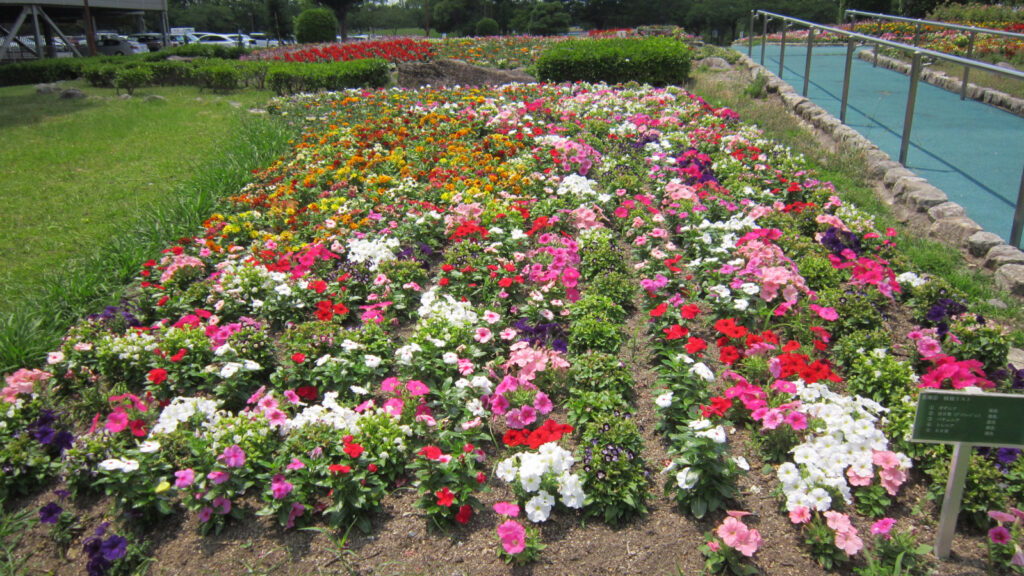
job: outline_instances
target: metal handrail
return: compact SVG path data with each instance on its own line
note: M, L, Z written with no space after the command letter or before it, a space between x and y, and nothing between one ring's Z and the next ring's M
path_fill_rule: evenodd
M975 26L963 25L931 20L911 18L857 10L853 9L847 9L844 13L848 16L853 15L920 25L925 25L976 33L982 33L992 35L1002 36L1024 40L1024 34Z
M752 57L754 19L759 14L764 20L764 33L762 39L761 63L764 64L768 21L778 19L786 26L792 23L808 28L807 59L804 82L803 96L807 97L811 55L815 30L825 31L846 38L847 49L840 116L840 121L845 124L853 56L856 41L887 47L912 54L912 65L910 73L910 81L899 158L900 163L906 165L918 83L922 68L922 57L926 56L963 65L967 69L978 69L1024 80L1024 72L1002 68L991 64L879 38L762 10L752 10L750 18L750 38L748 44L748 55ZM1022 174L1021 186L1009 240L1010 245L1019 247L1024 229L1024 174ZM784 48L780 55L779 78L784 72ZM787 28L783 27L783 43ZM965 72L964 91L967 84Z

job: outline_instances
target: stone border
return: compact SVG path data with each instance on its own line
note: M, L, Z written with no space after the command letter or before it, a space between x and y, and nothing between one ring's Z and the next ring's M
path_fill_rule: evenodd
M838 144L864 154L867 160L869 177L884 184L877 190L887 203L900 205L912 219L919 220L929 236L957 248L970 260L980 262L985 268L993 271L997 287L1016 296L1024 296L1024 252L1007 244L1000 236L986 231L968 216L962 206L950 201L945 193L899 163L852 128L844 124L819 106L801 95L790 85L746 55L741 53L739 63L752 78L760 74L766 76L766 92L777 94L791 113L830 137Z
M1024 99L1014 97L1003 92L968 82L967 98L988 104L1019 116L1024 117ZM920 78L927 83L957 94L961 94L962 84L962 78L948 76L943 72L923 67ZM910 76L911 64L898 59L879 54L877 62L879 66ZM857 55L861 60L874 61L874 49L860 50Z

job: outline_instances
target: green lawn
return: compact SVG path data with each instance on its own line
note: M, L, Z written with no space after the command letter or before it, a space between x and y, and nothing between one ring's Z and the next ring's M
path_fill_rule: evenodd
M56 94L37 95L33 86L0 87L0 133L5 144L0 151L0 211L5 217L5 231L0 236L0 293L16 294L21 286L37 282L46 272L91 252L132 219L143 218L181 182L234 138L246 109L263 104L272 94L251 91L223 96L199 92L194 88L152 88L138 91L130 100L119 100L110 89L92 88L83 83L70 83L92 96L87 100L60 100ZM167 100L147 100L145 96L158 94Z

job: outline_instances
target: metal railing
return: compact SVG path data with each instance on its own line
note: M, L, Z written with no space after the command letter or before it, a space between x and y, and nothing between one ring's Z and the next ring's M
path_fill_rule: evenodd
M884 46L913 54L909 82L909 87L899 157L899 162L905 165L907 160L918 85L922 69L922 60L924 56L1002 75L1024 81L1024 72L999 67L991 64L879 38L762 10L752 10L750 15L748 53L752 59L754 22L757 15L763 18L761 63L763 67L766 49L768 22L779 19L782 23L782 41L778 77L783 78L784 67L786 31L791 23L808 29L807 53L802 96L807 97L810 73L810 66L815 30L830 33L845 38L847 46L840 113L840 121L845 124L848 104L853 55L858 41L865 44L874 45L876 54L878 47ZM1024 173L1023 173L1010 236L1010 245L1019 247L1024 227Z
M1015 39L1024 41L1024 34L975 26L963 25L930 20L910 18L857 10L849 9L845 11L846 17L856 24L853 17L860 16L870 18L874 20L881 20L913 24L915 29L913 39L914 47L919 46L922 27L927 26L961 31L969 33L966 58L973 59L973 52L976 36L982 34ZM963 73L961 88L961 101L966 98L970 67L965 65ZM879 23L879 35L881 35L881 23Z

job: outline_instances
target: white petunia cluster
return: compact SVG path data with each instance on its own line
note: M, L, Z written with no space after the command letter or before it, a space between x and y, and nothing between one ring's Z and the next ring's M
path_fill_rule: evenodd
M582 507L585 496L580 478L569 470L576 461L570 452L560 447L554 441L543 445L535 452L525 452L514 455L499 463L494 474L509 484L517 482L524 492L534 495L526 502L527 517L534 522L542 522L547 520L556 499L541 487L549 487L552 479L563 504L569 508L578 509Z
M169 434L175 432L179 424L190 420L197 414L202 414L207 425L215 424L220 419L220 401L193 397L176 397L163 409L156 423L150 432L151 436L157 434Z
M598 191L593 188L593 181L583 176L576 174L571 174L562 179L556 190L556 194L563 195L567 194L578 197L593 197L599 195Z
M352 239L347 242L347 261L354 263L367 263L369 270L376 270L379 264L384 261L396 259L392 250L399 247L400 243L398 239L393 237L363 239Z
M421 305L418 310L421 320L426 320L432 318L438 318L443 319L453 326L458 327L464 327L478 323L478 315L473 309L472 303L459 301L449 294L438 294L436 287L424 292L421 298Z
M888 450L888 441L878 426L879 415L887 410L875 401L857 396L849 397L834 393L822 384L807 384L796 380L797 394L802 403L800 410L821 425L809 430L808 440L791 450L793 460L780 465L777 475L786 497L787 511L802 506L821 512L832 509L832 494L838 492L849 505L852 501L851 489L845 473L849 468L861 475L871 476L873 472L872 458L874 451ZM905 455L897 454L903 466L909 469L911 462Z

